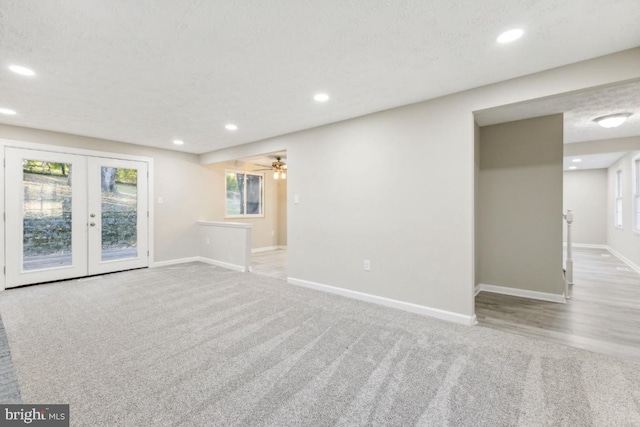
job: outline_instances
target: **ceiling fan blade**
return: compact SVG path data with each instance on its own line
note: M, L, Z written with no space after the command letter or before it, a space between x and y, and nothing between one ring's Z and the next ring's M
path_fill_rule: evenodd
M253 171L270 171L273 169L271 168L267 168L265 169L258 169Z

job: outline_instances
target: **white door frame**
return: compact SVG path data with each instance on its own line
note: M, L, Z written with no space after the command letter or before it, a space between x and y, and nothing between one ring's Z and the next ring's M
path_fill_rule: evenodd
M149 266L152 266L154 262L154 196L154 161L152 157L139 156L69 147L27 142L23 141L0 138L0 155L2 159L3 170L0 174L0 210L4 215L5 209L5 174L4 165L6 164L5 153L5 148L10 147L36 150L67 154L73 154L97 157L102 157L123 160L130 160L147 162L148 166L148 209L149 213L148 224L148 236ZM0 229L0 258L3 268L0 277L0 291L5 289L6 283L4 271L6 270L5 237L5 222L3 217L3 223Z

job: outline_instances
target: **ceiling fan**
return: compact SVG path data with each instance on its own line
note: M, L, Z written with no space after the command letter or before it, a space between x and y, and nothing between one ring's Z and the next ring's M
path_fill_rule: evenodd
M281 156L275 157L276 161L272 162L271 166L259 164L255 165L265 168L256 170L257 171L265 171L269 170L274 172L273 179L286 179L287 165L281 161Z

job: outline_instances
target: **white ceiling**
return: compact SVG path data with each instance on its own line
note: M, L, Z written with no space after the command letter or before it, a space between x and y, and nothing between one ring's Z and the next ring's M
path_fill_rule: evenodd
M477 112L473 115L480 126L484 126L558 113L564 113L563 125L564 144L573 143L631 137L640 135L640 81L626 84L558 96L494 108ZM562 169L569 172L572 165L578 170L608 168L626 154L626 152L613 151L604 153L575 156L565 156ZM622 125L616 128L603 128L593 121L596 117L623 112L634 113ZM571 162L575 158L581 158L581 162L577 163Z
M250 163L256 166L257 169L261 165L271 167L271 164L276 161L276 158L279 157L282 162L286 164L287 162L287 154L286 150L282 151L271 153L240 159L238 160L245 162Z
M571 171L570 167L576 167L576 171L582 170L595 169L608 168L628 153L624 152L612 152L610 153L604 153L564 157L563 166L563 171ZM574 159L582 160L577 163L573 162Z
M570 143L635 136L640 135L640 81L627 84L547 98L513 105L503 106L475 113L475 120L481 126L507 122L558 113L564 113L564 143ZM595 118L622 112L634 113L620 127L605 129L593 121Z
M0 107L17 110L17 116L0 116L0 122L201 153L366 114L631 48L640 46L640 2L636 0L486 0L473 2L465 0L326 0L204 1L2 0L0 12ZM501 31L520 26L526 31L522 39L510 45L498 45L494 40ZM38 73L33 79L15 75L5 69L10 64L26 65ZM327 104L316 104L311 97L320 90L332 95ZM228 121L238 124L239 130L232 133L223 128ZM170 141L183 138L185 145L177 148Z

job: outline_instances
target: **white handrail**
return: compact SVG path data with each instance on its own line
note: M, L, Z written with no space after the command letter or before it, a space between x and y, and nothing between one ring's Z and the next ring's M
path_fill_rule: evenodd
M565 291L565 297L569 299L569 285L573 285L573 269L572 246L572 223L574 218L572 210L568 209L566 214L563 215L564 220L567 222L567 248L566 267L565 280L566 284Z

